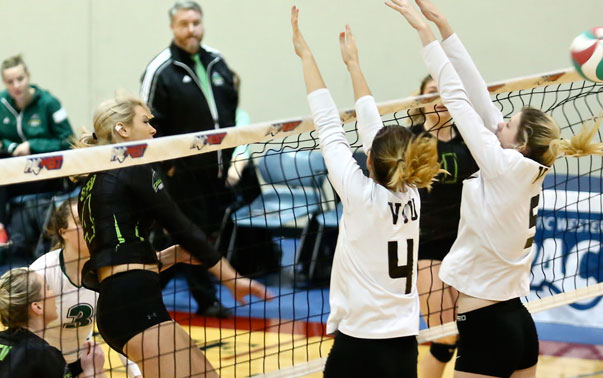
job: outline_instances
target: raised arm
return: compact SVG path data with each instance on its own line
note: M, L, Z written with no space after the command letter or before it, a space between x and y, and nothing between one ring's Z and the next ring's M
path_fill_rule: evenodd
M349 197L360 185L357 180L361 180L364 176L360 168L354 159L343 129L337 108L328 90L325 85L311 51L305 41L298 27L298 17L299 11L294 5L291 12L291 22L293 34L293 42L296 54L301 58L307 93L307 98L313 117L314 123L319 135L321 151L329 173L329 177L336 191L345 203L353 202Z
M383 124L374 99L371 93L359 63L358 52L357 46L353 35L350 26L346 24L346 31L341 33L339 37L342 58L350 74L352 82L354 94L356 115L358 122L358 129L360 140L363 146L364 151L367 155L373 140L378 131L383 127Z
M298 22L299 9L294 5L291 10L291 22L293 34L292 38L295 52L301 59L302 63L304 79L305 80L307 95L321 88L326 88L325 84L318 67L311 51L299 29Z
M443 40L441 44L446 54L460 78L467 93L469 99L477 112L483 120L485 125L490 131L495 132L499 123L503 121L502 114L493 104L486 84L484 80L469 54L458 36L454 32L447 19L432 2L432 0L415 0L424 16L438 27Z
M462 82L439 42L436 41L428 26L408 0L392 0L395 4L385 3L390 7L400 12L412 27L416 29L424 46L423 54L426 65L432 77L436 80L442 101L452 116L464 140L480 168L485 175L497 175L505 169L504 162L501 158L502 154L502 148L496 136L484 126L484 122L480 116L475 110L467 94Z

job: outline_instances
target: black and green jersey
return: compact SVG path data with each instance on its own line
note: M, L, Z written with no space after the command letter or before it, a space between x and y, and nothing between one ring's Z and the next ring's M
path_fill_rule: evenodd
M66 378L71 376L66 363L60 351L50 345L44 340L28 330L23 328L12 328L4 331L0 332L0 378L26 378L33 377Z
M18 109L15 103L6 90L0 93L0 138L2 142L2 149L11 154L20 143L29 141L32 154L70 149L70 139L74 134L67 118L67 113L58 100L47 91L33 85L31 87L35 90L32 100L24 109Z
M92 290L99 289L95 271L101 267L132 263L158 264L157 256L149 241L151 227L155 221L169 232L175 241L208 267L215 265L221 257L217 251L208 241L205 234L184 215L168 193L158 166L154 165L140 165L91 174L87 179L80 193L78 207L85 239L90 251L90 259L83 268L83 285Z
M463 181L476 172L478 167L471 154L455 126L452 126L456 134L454 138L446 142L439 140L437 145L438 153L438 158L442 168L449 172L449 175L441 174L437 177L438 181L433 184L431 192L424 189L419 190L421 198L420 243L427 243L439 239L456 238L460 217L460 209ZM429 136L422 123L410 127L411 132L416 135L424 134Z

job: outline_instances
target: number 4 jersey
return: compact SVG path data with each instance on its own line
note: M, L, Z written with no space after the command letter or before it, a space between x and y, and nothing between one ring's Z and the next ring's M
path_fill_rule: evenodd
M97 293L82 287L76 287L64 272L64 262L62 250L54 250L42 256L29 267L45 277L47 284L57 296L56 301L59 318L48 324L44 333L44 339L51 345L61 350L67 363L75 362L79 357L79 349L92 334L94 321L96 298Z
M321 147L331 182L343 204L343 213L339 226L339 231L332 269L330 291L330 313L327 323L327 333L333 333L338 330L349 336L368 339L383 339L417 335L419 326L419 302L416 287L417 259L419 230L420 197L417 188L407 186L404 192L392 191L365 176L353 156L345 135L337 110L328 90L320 89L308 94L308 100L320 138ZM363 144L370 146L374 136L383 125L372 96L365 96L357 101L358 126Z

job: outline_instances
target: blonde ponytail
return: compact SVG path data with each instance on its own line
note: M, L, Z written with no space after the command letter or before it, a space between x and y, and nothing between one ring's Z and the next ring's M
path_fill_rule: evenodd
M522 109L517 138L520 148L526 148L527 153L526 156L545 166L552 166L557 158L561 156L568 156L577 157L591 155L602 155L603 143L591 143L592 139L597 132L603 116L603 113L589 121L584 123L581 130L575 135L569 139L560 139L561 130L551 117L540 110L529 107Z
M602 112L600 115L584 123L580 131L569 139L557 139L552 141L549 147L552 155L556 157L563 156L579 157L591 155L603 155L603 143L592 143L593 138L599 129L603 116Z
M428 191L431 190L432 184L439 173L449 173L441 168L441 164L438 160L437 143L437 139L435 138L421 136L413 138L404 153L404 163L401 170L399 169L394 176L401 175L397 182L403 183L421 188L427 188Z
M386 126L377 133L371 149L371 157L373 164L373 172L375 181L393 191L405 191L407 185L430 189L436 175L445 171L440 168L437 151L437 140L431 137L415 136L405 127L397 126Z
M93 132L84 134L79 140L74 143L74 147L77 148L111 144L115 143L114 135L115 127L118 122L128 125L132 123L135 115L135 108L138 106L142 107L149 115L151 112L142 100L129 94L123 90L117 90L115 97L104 101L97 106L93 116Z

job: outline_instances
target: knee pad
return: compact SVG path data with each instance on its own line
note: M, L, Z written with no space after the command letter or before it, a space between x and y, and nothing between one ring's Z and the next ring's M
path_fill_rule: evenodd
M454 354L456 348L456 344L445 344L432 342L430 348L430 352L437 360L441 362L446 363L451 360Z

